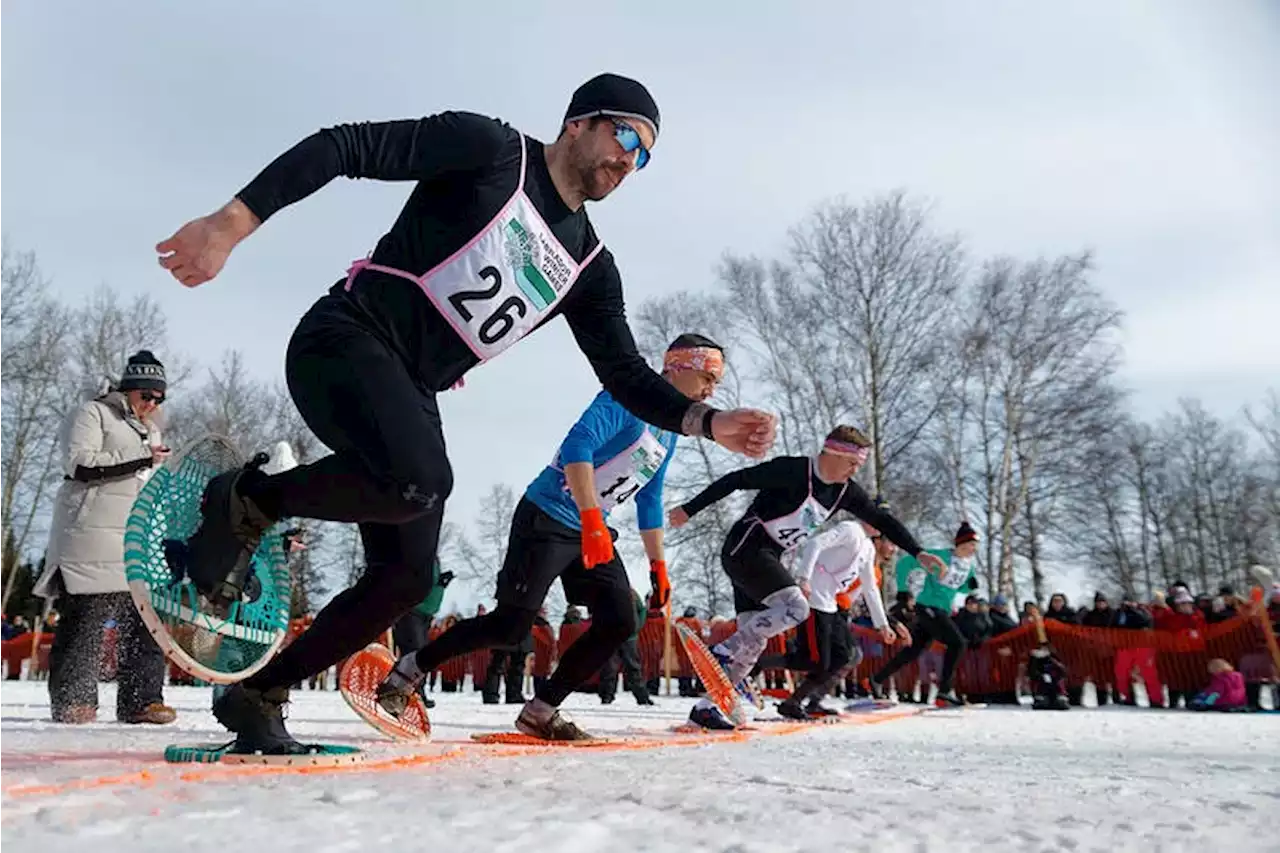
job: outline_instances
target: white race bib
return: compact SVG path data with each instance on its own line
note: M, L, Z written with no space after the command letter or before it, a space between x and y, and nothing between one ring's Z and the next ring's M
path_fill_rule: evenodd
M961 558L953 555L946 570L939 579L939 583L946 588L954 590L959 589L969 578L975 558Z
M666 457L667 449L650 428L645 428L638 439L624 451L608 460L593 471L600 504L603 511L608 512L625 502L654 478Z
M774 540L786 550L790 550L802 543L819 528L829 515L827 508L810 495L799 507L790 514L769 520L761 520L761 523Z
M600 242L581 265L562 246L524 191L526 153L522 136L522 157L519 188L497 216L463 248L421 278L419 285L449 323L483 362L494 357L534 329L558 305L586 266L602 248Z
M809 494L797 509L787 515L770 520L761 519L761 523L774 540L786 551L790 551L807 539L823 524L839 504L848 486L846 482L833 504L833 509L828 509L812 495L812 482L815 462L810 460L808 472Z
M602 511L609 512L629 499L653 479L666 457L668 450L653 427L646 427L635 441L620 453L594 468L594 480L599 504ZM564 471L557 455L551 466L558 470ZM564 492L570 492L567 483L563 486Z

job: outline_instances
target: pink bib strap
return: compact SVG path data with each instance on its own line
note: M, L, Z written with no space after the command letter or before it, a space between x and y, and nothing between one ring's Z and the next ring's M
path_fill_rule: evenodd
M602 250L604 246L603 242L598 240L597 244L595 247L581 263L578 268L579 274L589 265Z
M348 276L343 289L350 292L357 274L364 270L371 270L385 273L407 279L416 283L420 281L419 277L402 270L382 265L372 263L370 259L367 257L353 261L348 270Z

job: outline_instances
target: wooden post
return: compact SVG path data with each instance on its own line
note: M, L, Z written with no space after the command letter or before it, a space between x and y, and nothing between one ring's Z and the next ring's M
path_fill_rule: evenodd
M671 696L672 636L673 631L672 618L672 606L669 598L665 607L663 664L664 674L664 691L667 696Z

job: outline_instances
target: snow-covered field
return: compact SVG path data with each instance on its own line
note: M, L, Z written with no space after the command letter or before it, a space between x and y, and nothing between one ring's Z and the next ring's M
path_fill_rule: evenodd
M0 687L3 845L9 853L63 851L371 851L759 851L792 850L886 851L1193 850L1199 853L1280 850L1280 715L1212 715L1119 708L1048 714L1018 708L939 713L861 725L813 726L794 734L659 748L616 750L490 747L471 743L472 732L510 730L516 707L481 705L478 693L436 694L434 744L417 752L378 741L333 692L298 691L290 708L290 729L305 739L360 743L368 752L365 764L343 771L281 774L162 763L161 750L168 743L227 740L208 712L208 689L169 688L165 697L181 711L178 724L161 728L126 727L110 721L76 727L51 724L44 683L4 682ZM655 708L638 708L624 692L612 706L578 694L566 706L577 721L599 734L632 735L666 730L686 715L690 700L660 697ZM114 686L101 686L101 717L112 720Z

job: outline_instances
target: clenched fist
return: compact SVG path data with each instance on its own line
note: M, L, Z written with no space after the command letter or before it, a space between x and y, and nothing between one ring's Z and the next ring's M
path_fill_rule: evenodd
M762 458L772 446L776 435L776 418L773 414L753 409L736 409L718 412L712 417L711 428L714 441L729 450L755 458Z
M261 224L256 216L239 199L234 199L221 209L212 214L188 222L169 238L157 244L156 251L160 254L159 263L186 287L195 287L213 279L222 269L232 249Z

